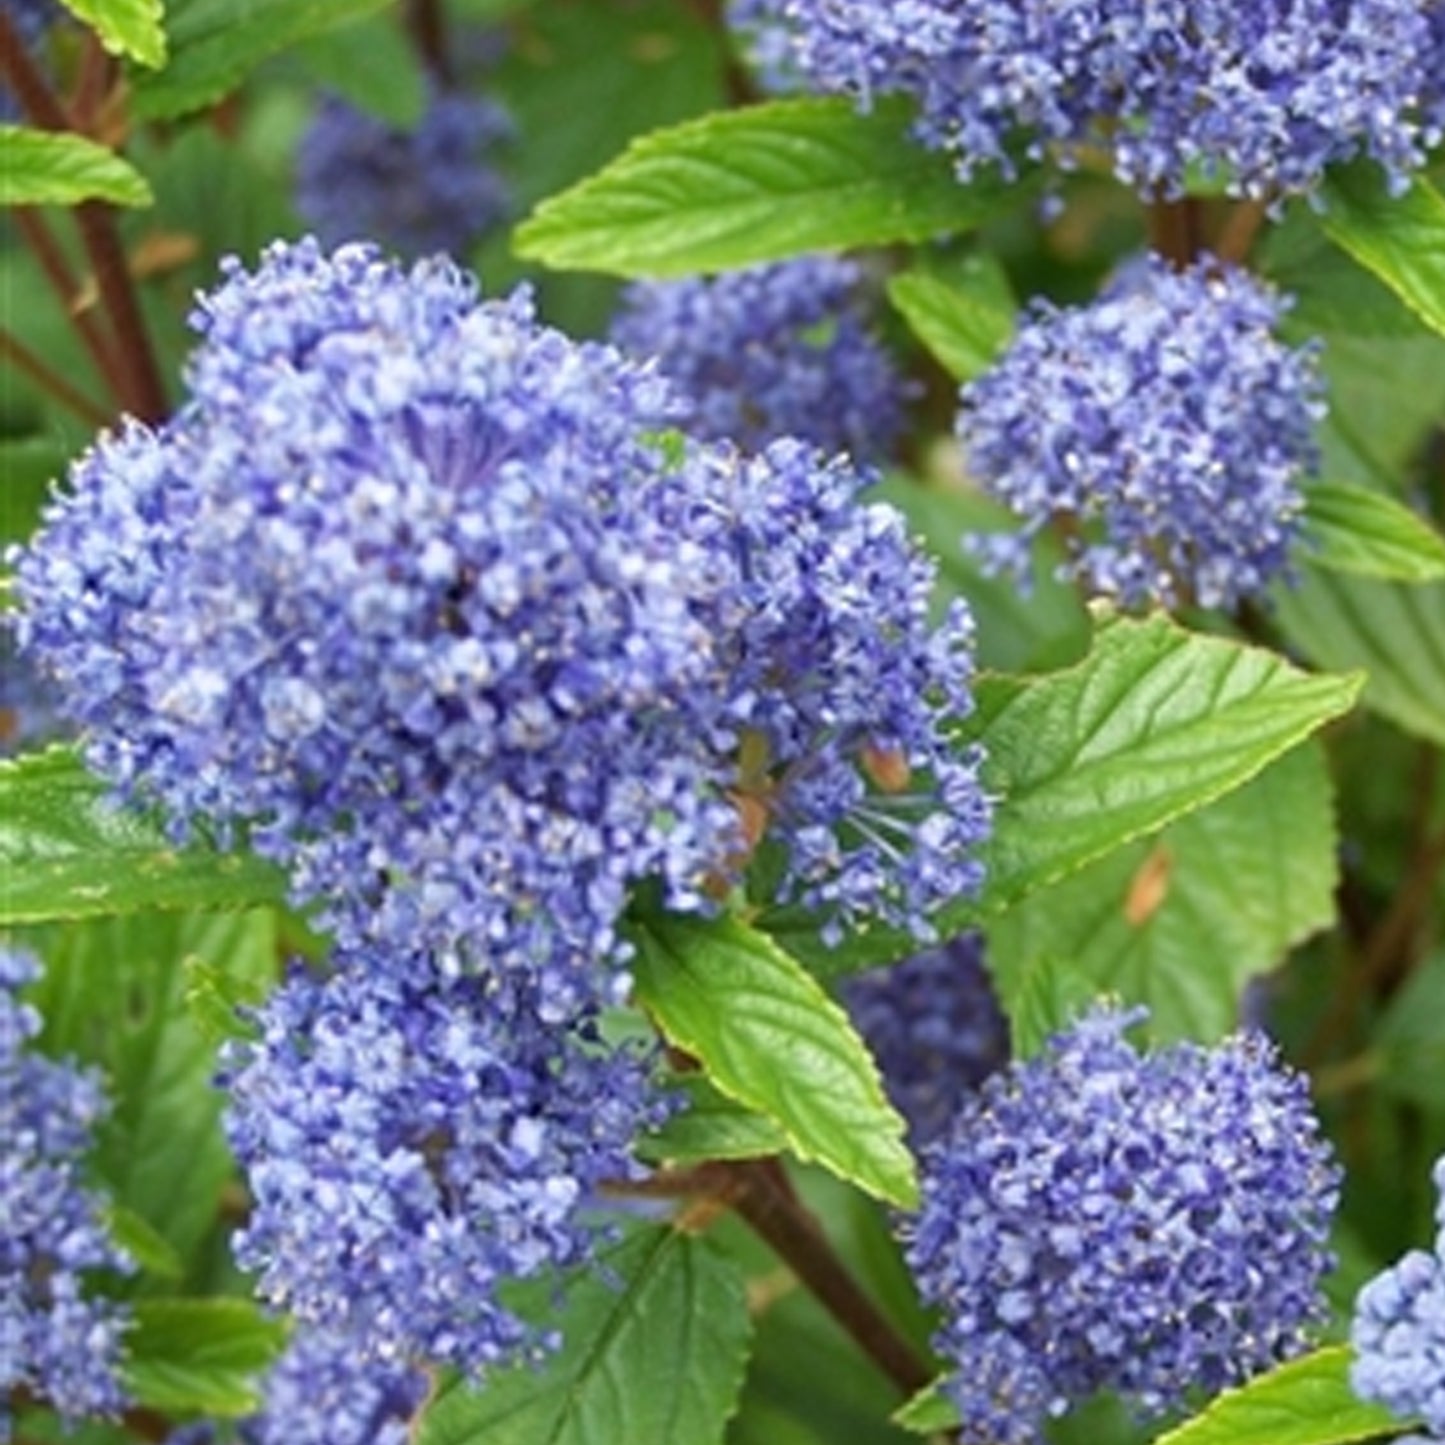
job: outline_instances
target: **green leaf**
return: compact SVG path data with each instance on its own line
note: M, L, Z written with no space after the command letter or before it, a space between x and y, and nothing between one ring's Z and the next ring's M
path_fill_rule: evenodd
M147 119L167 119L208 106L226 96L262 61L298 43L383 8L389 0L171 0L167 23L173 59L164 71L137 76L132 102L137 115ZM96 0L96 4L109 4L112 0Z
M428 103L426 83L420 58L394 13L383 13L309 37L296 49L295 57L315 87L341 97L354 106L402 130L414 130L421 121Z
M1379 168L1368 162L1334 170L1322 189L1326 208L1320 222L1329 238L1387 285L1432 329L1445 335L1445 199L1421 176L1415 177L1405 194L1393 197Z
M1445 1110L1445 951L1437 950L1412 972L1405 984L1392 998L1373 1035L1364 1066L1385 1092L1435 1111Z
M895 1412L891 1418L897 1424L917 1434L930 1435L947 1433L958 1429L961 1419L957 1406L944 1392L944 1377L940 1377L917 1393Z
M71 750L60 747L0 764L0 926L54 919L74 919L124 913L144 909L238 908L278 902L284 897L284 879L275 867L248 855L225 855L198 845L177 850L152 823L111 803L104 785L85 771Z
M1305 489L1307 535L1318 549L1304 554L1309 564L1331 570L1405 582L1433 582L1445 577L1445 540L1424 520L1400 502L1365 487L1345 484L1318 484Z
M264 980L243 974L202 957L190 957L185 960L185 978L184 997L187 1011L201 1037L214 1048L227 1041L248 1036L253 1032L240 1015L239 1009L257 1006L265 996Z
M126 1334L126 1360L123 1370L124 1384L138 1404L167 1413L192 1412L230 1418L251 1413L258 1405L257 1377L272 1363L285 1341L286 1326L263 1315L258 1306L247 1300L220 1297L201 1299L152 1299L134 1303L134 1327Z
M669 1445L719 1445L742 1383L751 1328L743 1282L735 1264L707 1240L666 1228L639 1231L570 1286L560 1327L565 1343L545 1364L492 1373L479 1388L452 1379L437 1392L413 1433L414 1445L612 1445L624 1442L665 1442Z
M1067 879L1034 895L989 925L989 958L1001 999L1012 1020L1033 1015L1039 973L1066 959L1070 973L1084 980L1063 1004L1078 1004L1082 993L1113 993L1150 1007L1149 1031L1156 1038L1218 1039L1236 1027L1239 996L1250 977L1274 968L1289 947L1334 921L1338 842L1329 777L1320 748L1312 744L1296 748L1243 787L1178 821L1159 835L1129 845ZM1045 1033L1064 1021L1044 1010ZM1015 1051L1028 1052L1015 1034Z
M0 171L0 206L71 205L86 201L103 201L122 206L147 206L153 199L146 181L125 161L108 148L75 134L51 132L0 124L0 152L5 156Z
M907 136L909 109L899 100L879 100L869 115L858 114L847 99L787 100L714 114L639 139L600 173L542 204L515 234L517 254L557 267L601 270L625 276L669 276L743 266L806 252L909 241L972 228L1014 207L1027 188L989 176L963 185L944 156L923 148Z
M942 276L932 267L920 266L893 277L888 284L888 296L921 340L958 381L967 381L990 367L1012 337L1017 307L1001 264L989 253L978 253L967 258L950 276Z
M701 1060L710 1078L724 1094L776 1120L797 1156L815 1161L880 1198L909 1208L917 1202L915 1165L902 1140L904 1125L884 1095L875 1064L843 1011L800 966L768 938L735 921L653 917L637 930L638 955L634 967L637 995L669 1040Z
M1367 675L1361 701L1412 734L1445 745L1445 584L1407 585L1309 569L1297 587L1275 589L1276 611L1286 637L1318 666L1335 670L1364 669Z
M1339 1445L1403 1429L1403 1423L1382 1407L1362 1402L1354 1394L1347 1379L1351 1353L1347 1347L1330 1347L1289 1362L1239 1388L1222 1394L1201 1414L1159 1438L1155 1445Z
M164 8L161 0L61 0L68 10L94 28L103 45L113 54L128 56L149 67L156 68L165 65L167 51L166 38L162 25Z
M1087 1010L1100 991L1088 972L1057 955L1035 952L1020 966L1019 961L1008 959L1009 967L999 975L1013 987L1001 992L1000 1002L1008 1017L1012 1059L1027 1059L1038 1053L1050 1038Z
M686 1109L668 1119L658 1130L639 1141L638 1151L642 1159L680 1164L717 1160L756 1158L776 1154L789 1147L786 1134L773 1120L741 1105L723 1094L701 1074L685 1074L667 1081L667 1089L687 1096Z
M112 1240L146 1273L173 1284L184 1276L184 1263L168 1241L141 1216L134 1211L112 1202L108 1211L108 1223Z

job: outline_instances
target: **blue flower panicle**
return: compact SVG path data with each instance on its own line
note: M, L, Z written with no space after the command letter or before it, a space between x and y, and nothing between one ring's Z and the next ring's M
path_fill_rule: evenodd
M323 99L298 148L296 159L296 210L328 247L360 239L373 239L405 259L441 252L459 256L507 218L511 208L510 186L490 164L497 149L515 133L512 121L502 106L480 97L439 92L431 95L415 128L400 129L333 96Z
M1305 1079L1282 1069L1264 1037L1243 1033L1210 1050L1187 1043L1140 1055L1124 1036L1143 1013L1100 1008L1051 1041L1044 1054L995 1075L963 1100L954 1129L922 1155L922 1208L909 1229L907 1256L926 1300L945 1318L934 1346L956 1369L949 1386L971 1441L1026 1445L1046 1420L1103 1388L1114 1389L1146 1417L1174 1408L1189 1390L1219 1391L1303 1347L1305 1328L1320 1316L1319 1282L1331 1259L1325 1245L1340 1178L1310 1110Z
M68 1419L114 1416L127 1403L118 1373L129 1315L124 1306L91 1295L86 1282L93 1271L127 1272L134 1266L108 1237L104 1197L87 1185L82 1161L108 1108L99 1076L70 1063L46 1058L28 1047L42 1027L38 1013L18 998L19 989L39 976L39 964L28 954L0 947L0 1170L0 1440L10 1439L6 1400L14 1389L28 1389Z
M1318 466L1312 426L1323 413L1322 387L1312 347L1290 348L1272 335L1286 303L1258 281L1206 258L1180 274L1155 256L1127 270L1095 302L1071 309L1037 301L996 365L963 387L957 428L972 475L1025 522L1022 532L978 543L994 566L1024 569L1030 540L1053 521L1069 524L1067 574L1130 607L1153 602L1230 607L1290 572L1290 550L1300 537L1304 502L1300 484Z
M866 298L864 274L856 262L818 255L702 278L634 283L626 289L609 335L618 347L640 358L651 357L694 405L688 428L697 435L755 449L785 435L797 436L825 451L845 451L862 462L880 461L890 455L901 434L908 388L878 335Z

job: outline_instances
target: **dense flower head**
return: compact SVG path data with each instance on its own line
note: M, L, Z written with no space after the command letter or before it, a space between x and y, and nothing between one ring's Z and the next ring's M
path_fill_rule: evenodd
M408 969L383 968L364 960L325 979L298 971L258 1010L255 1038L232 1045L223 1065L230 1094L226 1128L255 1203L235 1248L242 1266L258 1270L260 1296L306 1325L342 1332L354 1341L359 1359L445 1362L470 1371L543 1350L551 1341L505 1309L498 1285L586 1260L602 1226L587 1213L598 1183L634 1173L629 1151L634 1135L665 1117L669 1104L651 1091L651 1060L641 1052L603 1047L588 1014L562 1024L540 1018L535 991L526 980L430 980L423 960Z
M841 993L851 1017L879 1065L887 1093L908 1124L912 1146L919 1149L939 1137L954 1120L961 1098L1009 1060L1009 1031L983 962L981 937L968 933L889 967L849 978Z
M926 0L779 0L774 8L793 29L795 60L816 87L855 94L867 103L875 93L905 93L919 102L921 137L952 154L963 177L994 161L1012 174L1020 149L1037 158L1051 147L1069 164L1085 149L1103 148L1120 178L1147 197L1180 195L1193 177L1224 183L1232 194L1261 198L1315 187L1330 163L1368 155L1400 185L1440 133L1427 96L1431 0L1065 0L991 0L969 5Z
M1211 1049L1185 1043L1140 1055L1124 1035L1144 1014L1100 1007L1050 1042L1043 1054L993 1076L962 1103L954 1128L922 1155L922 1209L911 1227L907 1256L926 1301L943 1312L935 1347L956 1368L948 1389L961 1411L967 1441L1026 1445L1045 1420L1104 1387L1116 1390L1142 1415L1174 1408L1188 1389L1216 1392L1298 1349L1320 1307L1318 1283L1330 1260L1325 1245L1339 1179L1311 1112L1304 1078L1282 1070L1264 1037L1242 1033Z
M99 1076L67 1062L49 1059L28 1047L42 1027L37 1011L17 997L20 989L39 975L39 966L30 955L0 947L0 1184L0 1440L10 1438L6 1399L17 1387L32 1391L66 1417L110 1415L125 1403L117 1372L128 1315L122 1306L91 1295L86 1282L92 1271L128 1271L131 1262L108 1238L103 1197L87 1185L82 1161L108 1108Z
M499 105L478 96L439 92L432 94L415 128L401 129L336 97L324 97L297 150L296 209L326 245L371 238L408 259L440 252L461 255L509 214L510 188L490 163L497 148L514 134L511 119Z
M57 712L53 691L38 674L33 662L17 653L11 633L0 618L0 757L37 748L63 737L67 731Z
M725 11L726 23L759 87L767 93L785 93L799 89L804 81L793 55L794 31L781 14L781 0L727 0Z
M1245 274L1205 258L1182 274L1152 256L1127 270L1091 304L1067 309L1036 301L1004 356L962 390L958 429L972 475L1025 522L1021 533L981 544L999 565L1025 567L1029 541L1054 519L1070 523L1070 560L1063 569L1093 590L1132 605L1155 601L1228 607L1289 572L1289 550L1300 534L1303 505L1300 481L1317 466L1311 427L1322 411L1322 387L1311 348L1289 348L1271 335L1284 307L1282 299Z
M619 348L639 357L656 357L661 369L693 402L689 431L754 449L785 434L800 437L827 451L846 451L862 461L886 458L900 435L907 388L878 336L866 298L865 277L855 262L819 255L702 278L635 283L626 289L610 335Z

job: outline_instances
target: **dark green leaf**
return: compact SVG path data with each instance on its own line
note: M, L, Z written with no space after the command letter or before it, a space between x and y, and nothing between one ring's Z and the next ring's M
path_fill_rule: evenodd
M427 104L426 85L416 50L394 14L384 12L310 37L296 48L296 58L317 87L341 97L354 106L398 128L413 130L421 120Z
M592 269L628 276L669 276L748 265L806 252L907 241L974 227L1016 205L1024 189L991 176L962 185L946 158L923 148L907 136L909 109L895 100L881 100L864 116L843 99L788 100L715 114L640 139L603 171L542 205L515 235L518 253L554 267Z
M621 1445L626 1442L678 1445L719 1445L742 1382L751 1330L743 1282L735 1264L706 1239L665 1228L639 1231L571 1286L560 1326L563 1348L539 1367L524 1366L490 1375L479 1389L452 1380L438 1391L414 1432L415 1445Z
M96 199L123 206L147 206L153 199L146 181L125 161L108 148L75 134L42 131L0 124L0 150L5 158L0 170L0 206L71 205Z
M166 39L162 24L164 8L161 0L61 0L67 9L94 28L105 47L113 53L130 57L149 67L160 67L166 62Z
M956 1430L961 1422L959 1411L951 1399L944 1393L943 1380L939 1378L912 1397L893 1414L894 1422L917 1434L932 1435Z
M1403 1424L1380 1406L1363 1403L1353 1394L1348 1381L1350 1350L1332 1346L1288 1363L1238 1389L1222 1394L1200 1415L1160 1437L1155 1445L1339 1445L1403 1429Z
M1445 539L1417 514L1393 499L1364 487L1345 484L1317 484L1306 489L1306 528L1316 548L1304 554L1309 564L1331 570L1405 582L1435 581L1445 577Z
M0 442L0 552L10 543L28 540L35 529L52 481L64 473L70 455L65 447L49 437L33 436L19 440Z
M1101 991L1087 970L1058 955L1036 951L1019 960L1005 954L1002 948L993 948L992 956L1006 960L1006 967L994 971L1009 986L1000 988L1000 1002L1008 1017L1012 1058L1027 1059L1038 1053L1047 1041L1085 1011Z
M988 368L1012 338L1017 307L1007 278L999 262L989 253L976 253L954 268L952 274L942 276L935 268L920 266L893 277L887 286L890 299L922 341L958 381L967 381Z
M278 869L248 855L224 855L201 846L175 849L152 823L111 803L104 785L87 773L68 748L55 749L0 764L0 925L112 915L144 909L237 908L280 901L285 887Z
M721 1092L775 1120L800 1158L814 1160L880 1198L909 1208L917 1199L914 1162L902 1142L904 1124L885 1098L874 1062L843 1011L798 964L766 937L734 921L655 917L638 929L638 954L634 969L637 995L671 1041L700 1060Z
M1445 1110L1445 952L1437 950L1413 971L1405 985L1393 997L1372 1038L1371 1050L1363 1061L1370 1078L1378 1078L1381 1088L1390 1094L1436 1111ZM1354 1067L1348 1063L1340 1068Z
M701 1074L688 1074L669 1079L666 1087L687 1097L686 1108L638 1144L639 1154L645 1159L680 1164L717 1160L752 1158L776 1154L788 1148L787 1136L775 1122L725 1096Z
M168 1241L141 1216L134 1211L112 1202L108 1211L108 1223L112 1239L139 1268L149 1275L173 1284L184 1276L183 1262Z

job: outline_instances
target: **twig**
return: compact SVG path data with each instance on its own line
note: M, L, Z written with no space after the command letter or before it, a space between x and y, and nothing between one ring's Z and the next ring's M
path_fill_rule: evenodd
M1180 269L1192 263L1203 249L1203 229L1200 203L1194 197L1176 201L1155 201L1148 207L1151 247Z
M406 26L416 51L437 82L445 88L455 82L454 70L451 60L447 23L441 0L407 0L405 11Z
M1267 209L1263 202L1248 200L1237 203L1231 211L1217 238L1215 253L1222 261L1241 266L1247 259L1267 215Z

